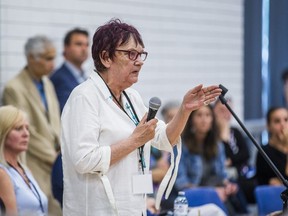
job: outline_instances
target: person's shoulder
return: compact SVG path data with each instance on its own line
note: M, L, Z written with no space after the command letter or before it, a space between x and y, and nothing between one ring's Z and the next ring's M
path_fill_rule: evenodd
M25 70L22 70L21 72L16 75L11 79L6 82L4 87L4 91L9 90L13 90L17 91L20 90L22 92L26 92L27 88L25 86L29 85L29 79L30 79L28 75Z
M139 94L137 90L133 88L130 87L126 89L125 88L125 92L131 94Z
M58 72L60 72L64 70L69 70L64 61L59 67L55 69L55 73Z
M129 97L136 98L141 98L141 96L137 90L132 88L127 88L125 91Z
M271 158L271 154L274 155L275 155L275 154L279 156L279 152L280 154L279 150L278 150L272 146L268 143L266 144L261 146L264 152L270 156ZM260 155L260 152L257 153Z
M240 128L233 126L231 127L231 131L233 131L234 135L235 138L238 139L242 139L242 141L244 142L245 140L243 140L244 138L245 139L245 135L240 129Z
M2 197L10 197L11 199L11 196L14 197L14 192L13 194L14 189L14 185L13 180L10 176L7 171L8 170L4 168L4 166L3 166L1 167L0 168L0 188L3 190L0 190L0 193Z
M231 130L236 134L238 134L243 135L241 131L239 130L241 129L235 126L231 126Z
M7 174L8 176L7 171L4 165L0 164L0 177L3 175L6 175ZM1 179L2 178L0 178L0 179Z
M10 177L7 171L7 170L4 165L0 164L0 183L1 181L0 185L4 184L3 183L3 182L10 181Z
M96 95L100 94L99 93L91 80L92 79L88 79L82 83L78 85L72 90L69 98L76 98L82 97L86 98L91 98L90 96L91 94Z
M6 168L1 162L0 165L0 169L6 169Z
M64 75L64 71L65 72L70 70L66 67L65 63L64 63L61 65L53 71L50 77L50 78L53 82L54 79L58 79L62 77Z
M233 125L231 125L230 129L231 127L231 130L235 131L240 132L239 128Z
M266 153L276 155L282 157L280 156L286 155L286 154L279 150L275 147L272 145L268 143L267 145L263 146L263 149Z
M6 82L5 86L13 86L17 83L22 83L23 79L25 79L26 75L25 77L26 73L24 68L23 70L22 70L9 80Z
M258 144L261 145L262 150L266 152L269 151L270 147L270 145L268 144ZM262 154L258 151L257 150L257 155L261 155Z

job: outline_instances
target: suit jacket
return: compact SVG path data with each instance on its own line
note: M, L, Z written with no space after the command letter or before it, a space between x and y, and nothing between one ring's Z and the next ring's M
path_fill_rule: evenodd
M3 97L3 105L11 104L25 111L28 115L30 126L29 125L30 137L29 146L26 155L26 161L29 168L32 172L40 187L47 196L51 195L51 172L52 166L57 156L57 151L59 150L60 120L60 114L58 101L51 81L45 75L42 79L49 111L46 111L37 88L28 72L26 68L25 68L13 79L8 82L4 88Z
M56 70L55 71L50 78L54 86L57 96L60 105L60 109L62 113L62 111L64 106L70 94L75 87L80 84L74 76L70 70L66 65L64 62L61 67Z

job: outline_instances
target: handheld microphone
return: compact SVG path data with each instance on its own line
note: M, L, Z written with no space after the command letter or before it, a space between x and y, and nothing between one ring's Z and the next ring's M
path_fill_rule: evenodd
M155 118L156 114L158 110L161 105L161 100L157 97L152 97L149 102L149 109L147 118L147 122L152 119Z
M156 114L158 110L161 105L161 100L157 97L152 97L149 102L149 109L147 117L147 122L152 119L155 118ZM144 158L143 153L144 145L138 148L139 149L140 161L143 174L144 174L144 168L146 167Z

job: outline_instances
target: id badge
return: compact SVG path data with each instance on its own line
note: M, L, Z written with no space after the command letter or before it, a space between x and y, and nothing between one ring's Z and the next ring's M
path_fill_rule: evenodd
M149 174L138 174L133 176L132 178L132 182L133 188L132 187L133 193L134 194L152 194L153 192L152 174L151 173Z

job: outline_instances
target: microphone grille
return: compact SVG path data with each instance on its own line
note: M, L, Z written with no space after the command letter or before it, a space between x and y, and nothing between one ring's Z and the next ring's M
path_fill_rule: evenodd
M149 107L154 110L158 110L161 105L161 100L157 97L152 97L149 102Z

